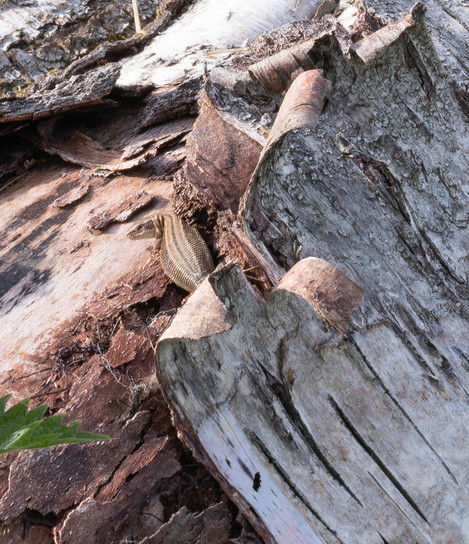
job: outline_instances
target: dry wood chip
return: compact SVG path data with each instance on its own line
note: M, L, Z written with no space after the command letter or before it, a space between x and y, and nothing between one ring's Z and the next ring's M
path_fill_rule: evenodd
M92 217L88 222L88 229L94 234L98 234L107 228L111 223L121 223L126 221L136 213L142 209L151 205L155 200L155 196L144 191L143 191L135 195L132 195L128 198L113 208L104 211Z
M63 208L71 205L77 202L83 198L88 192L90 187L89 184L86 183L74 188L68 192L64 195L56 199L53 203L53 207Z

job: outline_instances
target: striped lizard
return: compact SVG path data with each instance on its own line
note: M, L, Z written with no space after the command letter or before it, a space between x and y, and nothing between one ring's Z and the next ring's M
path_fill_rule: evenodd
M174 213L167 212L146 217L128 232L127 236L132 239L156 238L155 244L157 248L161 247L161 254L160 258L163 270L175 284L189 292L193 292L206 276L214 270L214 264L207 246L196 229L186 223Z

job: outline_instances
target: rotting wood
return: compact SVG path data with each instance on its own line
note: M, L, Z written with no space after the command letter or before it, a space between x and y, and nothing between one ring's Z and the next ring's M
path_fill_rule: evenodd
M274 199L260 182L261 199L254 195L251 217L257 223L248 237L239 223L239 239L260 258L273 282L296 260L299 245L305 255L319 254L366 288L359 308L350 316L352 326L347 341L329 329L311 358L310 345L314 343L303 323L312 308L286 288L283 295L290 301L278 313L291 316L291 307L298 303L301 325L298 332L312 341L303 350L294 334L277 347L283 367L277 373L286 385L279 386L279 378L265 380L277 400L291 414L288 391L296 407L303 401L306 423L315 431L316 451L328 476L340 488L342 481L352 493L341 491L355 505L352 494L363 502L365 509L382 513L380 541L419 542L421 533L437 542L445 529L450 537L460 542L460 520L467 517L465 361L468 336L463 328L465 307L461 311L456 298L467 300L463 273L466 223L465 170L458 153L459 138L465 140L464 124L461 124L460 111L448 89L460 89L461 82L449 84L419 22L373 59L371 73L355 54L350 69L333 39L321 41L311 57L334 87L329 106L320 115L318 128L299 127L295 132L285 132L271 147L272 159L266 155L257 175L272 184L290 170L286 183L274 184L278 206L291 188L294 203L278 212ZM128 188L136 193L159 185L154 177L175 169L184 160L184 141L169 149L166 160L160 153L137 166L131 175L95 179L85 170L80 172L58 162L46 170L41 162L19 180L16 187L8 187L0 211L8 222L7 239L2 242L12 249L3 264L17 282L2 300L10 311L2 342L4 354L11 348L11 360L26 365L14 367L9 378L17 394L46 394L54 409L70 401L67 380L74 384L72 398L80 397L80 417L97 425L110 420L119 427L136 412L139 423L146 421L141 413L148 409L157 417L138 380L149 373L151 345L157 339L183 297L173 288L168 288L157 266L157 256L150 246L139 253L115 237L123 235L119 226L111 227L110 234L92 239L83 229L91 214L125 196ZM107 499L116 491L116 496L93 511L86 501L88 491L62 472L71 487L48 497L47 509L54 504L80 504L98 532L105 528L122 530L111 536L117 540L129 536L122 526L138 517L139 523L147 513L132 495L146 499L145 489L157 476L130 474L129 467L135 459L137 467L153 442L148 427L137 427L129 441L137 449L128 462L116 455L123 470L106 469L118 476L107 489ZM274 112L268 104L272 96L250 95L254 105L235 94L248 88L242 78L233 78L233 101L226 101L219 117L263 143L258 126L260 114ZM222 306L229 301L234 283L229 272L214 276L223 300L205 291L214 308L213 321L205 320L205 336L220 332L221 340L241 324L235 313L237 303L230 304L230 315ZM0 487L6 500L15 498L18 513L20 503L37 506L25 484L36 466L25 459L0 472ZM224 247L225 255L239 256L232 246L224 245L230 234L232 218L227 211L216 218L208 199L196 199L193 217L205 218L203 204L215 230L209 234L214 246ZM318 522L329 543L357 538L345 523L336 535L323 527L341 504L346 510L350 505L334 499L321 508L328 513ZM258 433L255 453L281 478L288 476L290 485L295 474L288 474L277 460L275 448ZM90 193L55 213L52 201L81 183L90 183ZM116 150L125 146L108 144L109 124L99 123L94 133L76 124L75 128L103 146ZM239 464L239 472L251 472L245 483L257 493L264 493L266 478L247 463ZM431 13L439 13L434 35L443 36L455 27L446 24L445 11L434 11L438 2L428 1ZM289 211L298 209L302 189L313 194L307 216L291 217ZM231 353L219 382L247 369ZM23 304L25 320L19 323L28 336L8 334L10 320L19 316L18 308ZM109 373L127 387L113 389L101 405L101 382L108 384ZM85 529L84 519L73 505L67 527L78 532ZM451 240L436 241L425 211L435 214L438 231L447 231ZM408 275L389 293L382 287L403 269ZM301 486L292 490L294 507L308 501ZM437 306L421 308L419 299L421 283L432 283L423 301ZM403 0L376 4L381 11L406 4ZM371 254L354 244L354 239L371 240ZM223 78L218 77L219 106L230 93L224 93ZM453 51L465 33L456 33L446 44ZM139 514L119 509L127 498ZM192 96L177 103L192 113ZM38 331L43 342L41 365L37 358ZM17 131L23 125L4 123L4 131ZM55 481L56 473L40 472L44 481ZM135 97L146 84L125 89ZM446 266L447 250L459 266ZM192 327L203 314L193 307ZM284 422L274 415L274 435ZM457 65L464 69L465 51L458 55ZM99 456L90 455L90 467L100 464ZM191 216L190 198L185 199L185 214ZM228 485L226 489L243 504L237 491ZM9 527L1 526L1 536L8 540ZM129 349L120 356L119 347L127 340ZM322 477L313 491L320 493L324 488ZM402 114L402 95L410 97ZM324 328L324 321L315 315L313 322ZM282 320L282 327L286 330L295 322ZM288 241L284 246L272 224ZM116 490L127 485L130 497ZM204 496L197 479L194 492ZM421 181L428 174L433 189ZM88 261L104 264L101 268L90 267ZM32 320L29 307L41 314ZM228 399L234 405L241 390ZM394 514L400 507L405 522ZM17 482L15 490L9 489L8 481ZM386 63L398 68L386 73ZM115 348L107 357L107 342ZM157 499L150 506L159 514ZM425 333L430 322L431 343ZM226 426L225 440L234 430ZM65 315L52 312L55 304ZM133 135L135 126L123 125ZM315 415L324 414L324 426ZM348 175L337 166L344 162ZM217 315L227 316L220 326ZM434 148L440 168L435 169ZM44 222L42 231L32 225ZM362 204L371 202L372 213ZM396 248L403 259L394 259ZM450 148L441 154L443 142ZM404 125L410 134L399 133ZM258 292L253 295L262 308ZM246 427L252 424L252 409ZM154 326L146 326L157 315ZM406 523L414 522L415 532Z
M289 242L291 247L299 245L296 235L286 240L286 230L280 226L273 230L263 210L253 200L259 178L257 174L262 168L262 164L271 160L272 151L288 132L304 127L314 128L318 122L319 116L331 90L331 84L327 79L323 78L321 70L312 70L299 75L292 84L283 102L271 131L262 151L257 168L242 200L240 215L245 226L246 234L236 230L235 235L243 246L251 246L251 251L257 254L256 260L262 263L264 269L268 274L271 282L274 286L282 274L277 264L273 262L263 245L248 242L250 229L253 228L262 234L267 245L273 245L277 251L276 241L282 245ZM296 260L292 248L292 259L289 266Z
M128 509L138 508L140 504L151 499L153 493L144 484L145 480L152 477L157 472L160 476L160 481L154 482L155 486L163 484L165 480L176 474L181 467L176 459L177 449L174 438L158 437L156 432L149 431L145 436L145 442L134 454L127 457L112 476L112 480L101 487L95 497L83 501L78 508L72 511L54 530L55 537L63 544L70 544L79 541L99 542L111 538L115 541L122 529L123 522L107 518L110 512L120 511L120 516L125 516ZM126 480L130 481L126 487L122 485ZM163 525L161 522L155 525Z
M465 366L469 357L467 258L469 243L463 158L468 152L464 114L452 94L452 84L439 63L422 19L424 8L419 3L396 23L356 43L349 63L336 38L322 39L310 55L324 71L301 74L293 83L279 113L244 199L241 218L246 218L246 237L278 278L284 268L292 267L265 305L239 271L230 266L213 274L194 294L161 338L157 348L158 374L180 432L267 542L383 543L395 541L409 543L469 542L466 528L469 506L467 455L469 438L466 428L468 385ZM318 82L318 93L294 93L303 80ZM210 335L202 305L210 300L209 307L217 307ZM350 302L342 322L333 309L341 300ZM345 283L334 285L334 268L349 276ZM295 264L295 247L301 245L306 259ZM312 255L327 261L319 269ZM449 148L454 150L451 162L445 159ZM397 72L401 83L390 86ZM300 115L289 112L298 103ZM351 291L341 291L350 281Z
M99 106L114 106L115 102L105 98L114 87L120 71L120 66L111 63L82 75L75 75L52 90L38 90L26 97L7 100L0 100L0 124L36 120L76 110L84 110Z
M226 506L220 503L209 508L195 515L184 507L153 535L145 538L140 544L165 544L169 541L177 543L191 541L207 543L215 542L222 544L230 542L229 537L230 529L231 515Z
M54 85L58 82L63 81L78 73L82 73L91 69L101 62L108 60L116 61L118 59L134 53L136 48L140 49L150 41L158 33L162 31L167 27L171 20L183 7L185 0L163 0L159 5L159 17L154 21L145 26L143 34L114 42L107 42L98 46L95 50L70 64L66 69L57 76L48 79L47 85ZM138 34L142 29L136 30Z
M469 32L469 17L467 9L463 4L452 3L451 5L441 0L426 0L424 4L428 14L426 23L430 28L432 33L434 46L437 51L439 59L447 73L453 78L457 80L469 77L469 59L467 53L467 43ZM367 0L366 4L369 11L388 22L395 21L404 13L409 12L416 0Z
M120 135L122 148L118 149L107 149L99 142L92 139L88 136L77 131L67 138L67 130L59 132L59 135L54 135L54 128L52 123L41 123L38 128L44 150L51 154L57 154L65 161L87 167L113 171L123 171L131 169L146 162L157 155L160 150L178 141L191 130L193 121L190 117L185 117L151 127L141 132L137 124L135 132L130 134Z
M214 106L207 94L203 93L198 103L199 115L187 140L187 158L184 170L184 175L188 182L197 188L205 195L211 199L218 212L229 208L233 213L237 213L240 199L244 193L259 156L261 147L223 119L220 113ZM212 143L217 140L216 146Z

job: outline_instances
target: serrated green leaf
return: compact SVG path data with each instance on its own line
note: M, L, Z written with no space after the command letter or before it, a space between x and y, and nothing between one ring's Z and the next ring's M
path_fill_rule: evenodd
M2 397L0 397L0 414L3 414L5 410L6 405L11 395L10 396L9 394Z
M29 411L26 415L27 423L32 423L32 422L41 420L48 408L48 406L44 404L37 407Z
M35 449L62 444L76 443L92 441L106 440L110 439L105 435L77 431L82 421L77 421L67 426L62 423L65 414L58 414L41 420L47 409L47 405L39 406L27 412L27 405L30 399L24 399L5 412L5 407L11 395L7 395L0 398L0 454L22 449Z

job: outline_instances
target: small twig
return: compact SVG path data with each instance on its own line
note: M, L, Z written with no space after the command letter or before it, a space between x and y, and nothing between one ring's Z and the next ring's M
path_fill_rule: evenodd
M137 34L141 33L141 26L138 8L138 0L132 0L133 13L134 17L135 25L135 29Z

